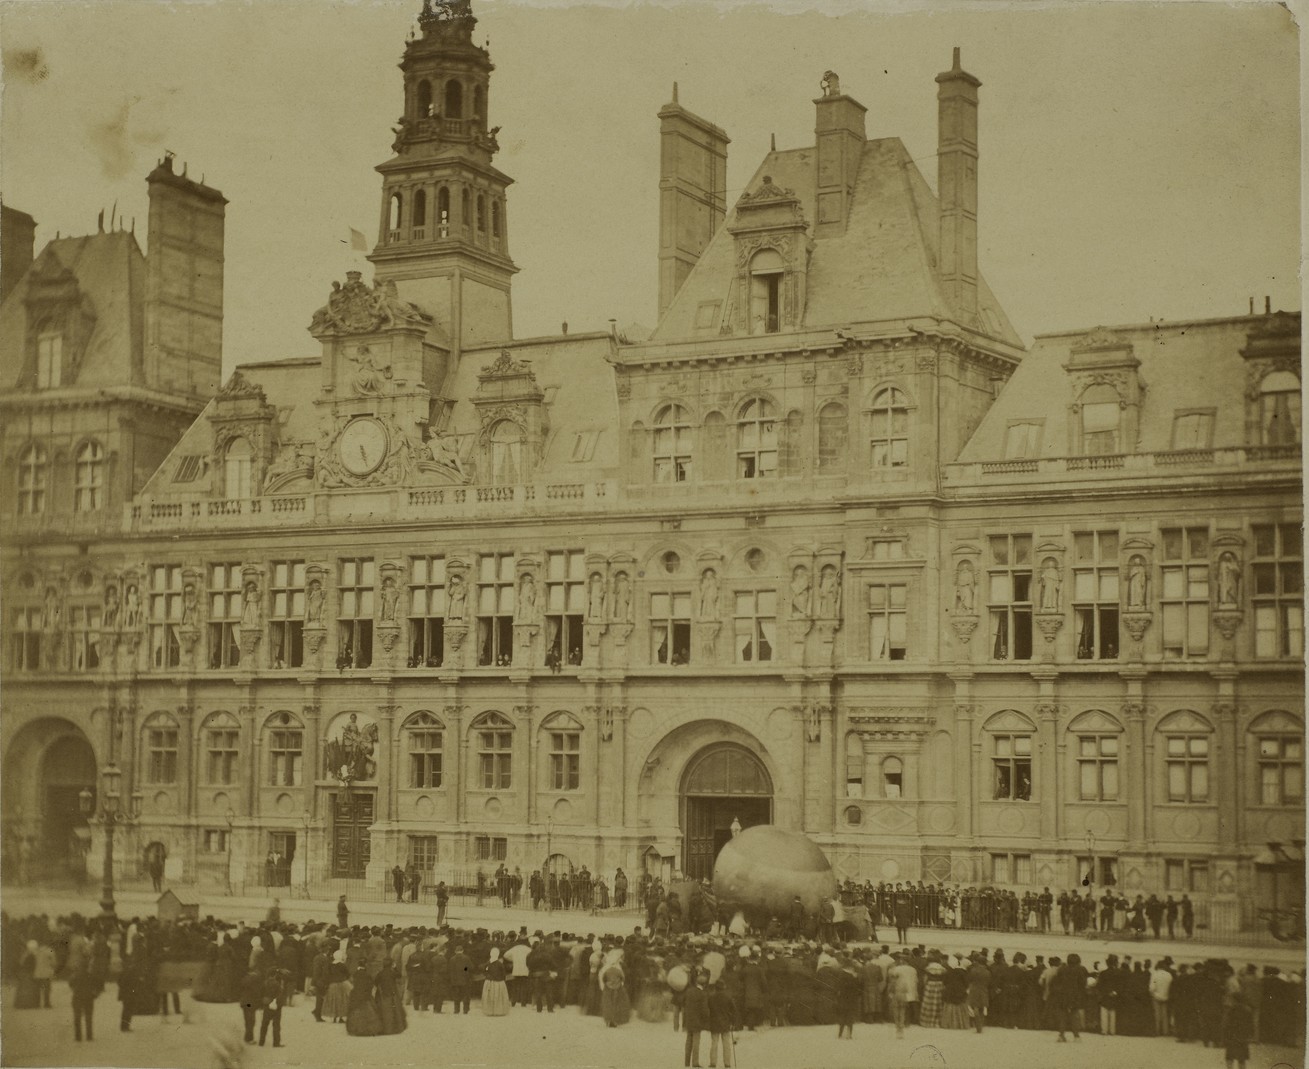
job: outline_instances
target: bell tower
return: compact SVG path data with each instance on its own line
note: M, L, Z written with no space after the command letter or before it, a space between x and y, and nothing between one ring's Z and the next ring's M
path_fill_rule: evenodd
M394 157L376 167L383 179L379 239L370 256L378 283L394 281L401 297L431 312L438 326L447 333L454 358L462 347L512 338L511 279L517 269L509 256L506 190L512 179L493 166L499 127L488 128L490 74L494 68L486 49L472 43L475 23L470 0L424 0L417 33L408 42L400 66L404 79L404 112L395 129Z

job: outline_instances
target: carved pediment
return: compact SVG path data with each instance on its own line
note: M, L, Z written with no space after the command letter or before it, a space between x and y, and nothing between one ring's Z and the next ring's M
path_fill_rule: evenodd
M1077 717L1069 724L1068 729L1069 733L1098 734L1114 734L1123 732L1123 726L1116 720L1101 710L1092 710L1083 713Z
M1015 710L1005 710L992 716L984 725L984 729L989 732L1002 733L1008 732L1017 733L1035 733L1036 725L1030 718Z
M1162 732L1201 733L1212 733L1215 728L1206 720L1190 710L1179 710L1164 718L1158 726L1158 730Z

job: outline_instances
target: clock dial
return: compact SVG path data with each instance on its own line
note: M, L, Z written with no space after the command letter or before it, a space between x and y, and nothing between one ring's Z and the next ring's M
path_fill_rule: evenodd
M338 455L343 466L354 475L359 476L370 474L380 466L387 455L388 435L382 424L374 418L359 418L350 422L341 433L338 442Z

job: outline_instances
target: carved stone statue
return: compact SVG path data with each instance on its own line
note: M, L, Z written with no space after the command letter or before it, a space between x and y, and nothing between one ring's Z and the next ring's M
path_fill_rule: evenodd
M261 620L261 602L260 591L257 583L252 580L246 582L244 588L241 621L242 628L258 628Z
M1241 582L1241 568L1235 554L1226 550L1220 557L1218 563L1218 605L1224 608L1235 608L1240 606Z
M462 576L455 574L450 577L447 588L447 619L453 621L462 621L464 617L467 593L466 586Z
M377 725L372 722L360 728L356 713L350 713L348 722L341 730L339 738L328 740L324 747L324 766L327 773L347 783L371 778L374 771L373 757L379 737Z
M467 478L467 473L459 452L459 440L452 434L434 434L427 444L430 457L436 463L451 469L462 477Z
M836 619L839 615L840 574L835 565L824 565L820 573L818 599L819 610L818 614L821 619Z
M699 595L699 617L704 620L717 620L719 613L719 587L717 573L711 568L706 568L701 575Z
M1042 568L1039 579L1039 610L1046 612L1055 612L1059 610L1061 599L1061 576L1057 560L1053 557L1046 557L1042 563Z
M630 604L631 600L630 579L626 572L621 571L615 574L614 586L613 616L616 621L628 622L630 618Z
M829 70L824 73L820 84L824 96L837 96L841 94L841 90L839 76L836 72Z
M48 586L45 591L44 596L42 618L42 631L52 632L58 629L61 614L58 593L54 586Z
M1147 606L1147 574L1145 560L1140 555L1132 556L1130 561L1127 582L1127 608L1133 610L1145 610Z
M604 618L605 594L603 575L597 571L590 574L588 585L587 618L592 622L601 622Z
M182 604L181 625L187 627L197 627L197 599L197 592L194 584L188 582L183 588Z
M135 584L129 584L126 590L124 600L123 623L124 629L129 631L138 629L141 624L141 603L138 589Z
M518 615L521 622L532 622L536 616L536 606L537 598L535 580L532 574L523 574L520 584L518 599Z
M798 565L793 568L790 587L791 599L791 616L796 619L807 618L809 614L812 588L809 569L803 565Z
M120 605L118 589L116 585L110 584L106 586L102 611L102 629L106 631L112 631L117 630Z
M392 377L392 370L389 362L384 362L374 355L370 347L366 345L359 345L355 351L346 353L347 359L358 366L352 376L352 384L356 393L362 396L377 396L383 392L386 384Z
M976 579L973 566L970 561L964 560L959 563L956 570L955 593L955 612L965 615L973 615L975 611L975 593Z
M322 582L317 579L312 579L309 584L306 593L306 613L305 618L307 623L316 624L321 624L323 620L324 603L325 597Z
M360 271L349 271L344 285L334 281L327 304L315 312L309 330L315 334L333 333L348 334L368 333L403 324L425 326L433 322L431 315L415 305L399 298L394 281L379 283L371 289L363 283Z
M395 623L397 619L397 614L399 595L399 591L393 576L387 575L383 580L380 595L380 620L385 623Z

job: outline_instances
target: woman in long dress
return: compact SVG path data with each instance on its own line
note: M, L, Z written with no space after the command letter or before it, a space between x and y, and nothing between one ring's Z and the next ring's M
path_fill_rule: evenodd
M503 1016L509 1013L510 1006L506 982L506 967L500 956L500 951L498 947L492 949L486 969L481 998L481 1009L486 1016Z
M359 1036L376 1036L381 1034L381 1022L374 996L374 984L365 966L361 964L356 970L350 984L346 1025L348 1034Z
M942 1003L940 1025L943 1029L958 1030L967 1030L970 1026L969 1016L966 1005L968 984L967 975L957 959L951 959L943 979Z
M943 1004L944 982L947 969L938 962L931 962L926 967L926 978L921 999L919 1024L923 1027L936 1028L941 1026L941 1013Z
M406 1027L406 1017L400 990L392 962L386 961L382 965L376 980L376 1000L381 1026L381 1035L391 1035L402 1033Z
M623 951L619 949L612 952L600 972L601 998L602 1015L607 1026L614 1027L629 1022L631 1014L631 1004L626 988L626 981L623 966Z
M338 1024L348 1016L350 1002L351 986L345 962L346 958L345 951L339 949L334 952L332 961L329 967L329 979L322 1010L323 1017L329 1019Z
M602 1011L601 1006L601 989L599 975L604 959L601 941L596 939L592 945L588 960L586 987L584 997L579 1000L585 1015L592 1016L600 1016Z

